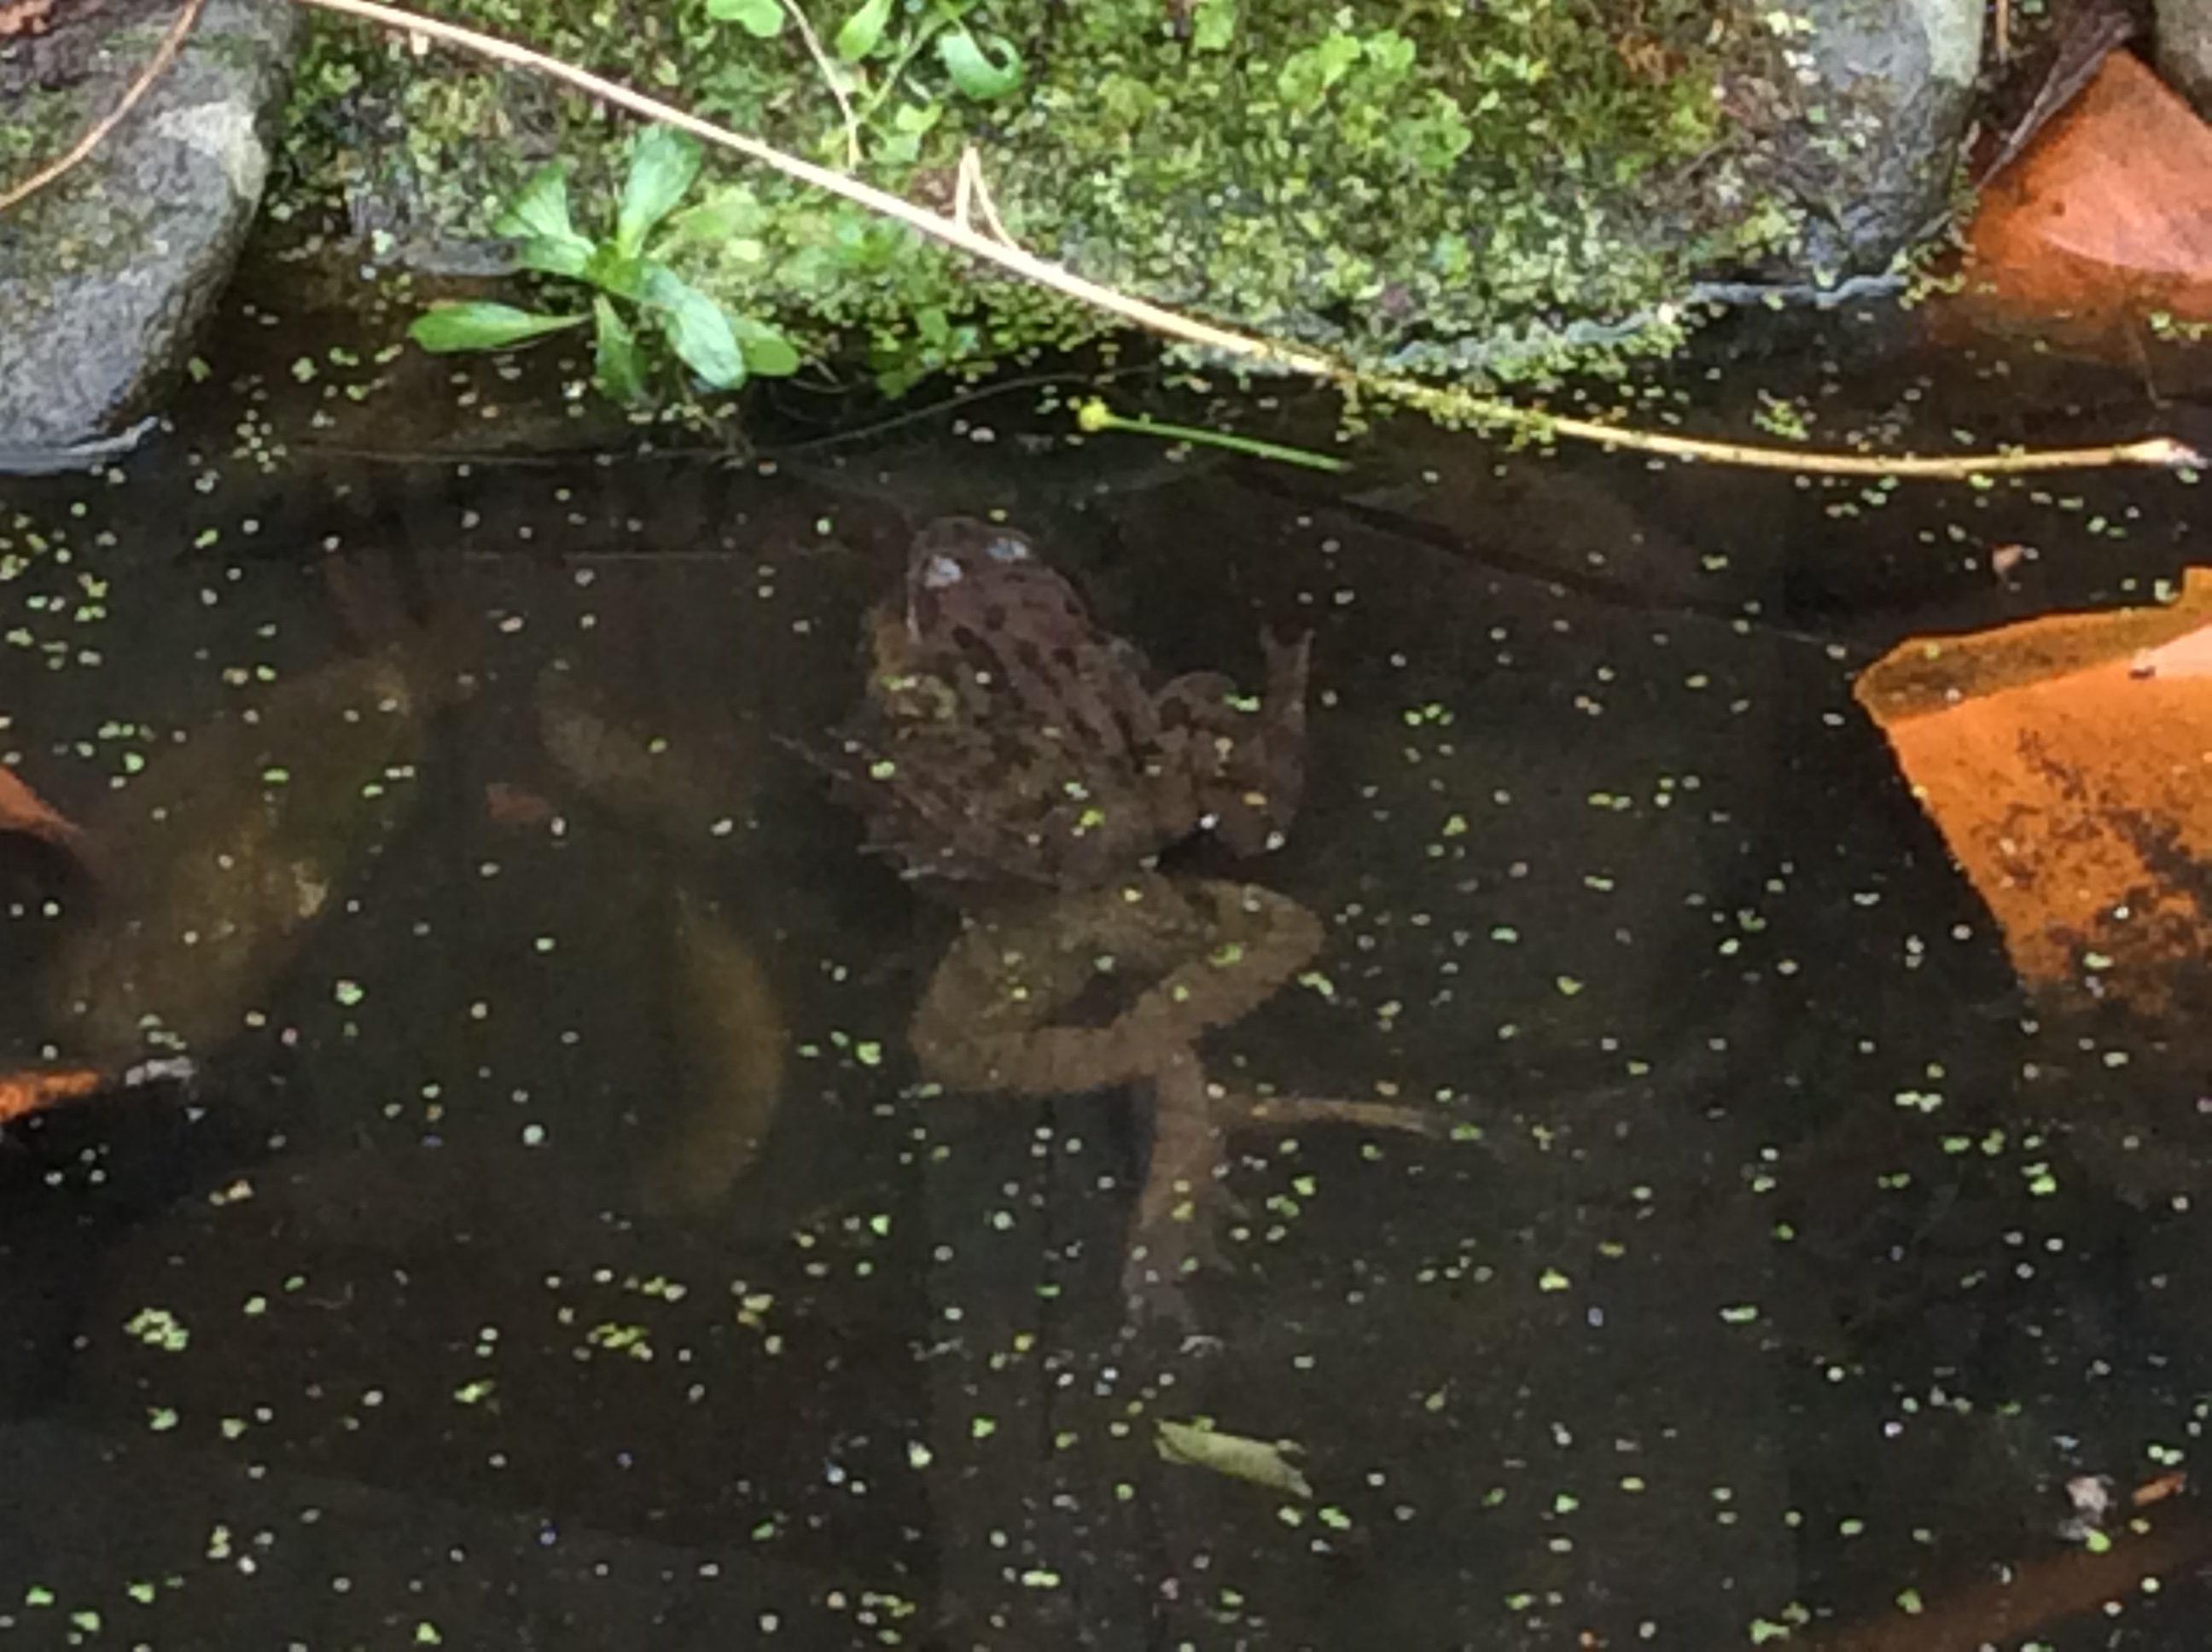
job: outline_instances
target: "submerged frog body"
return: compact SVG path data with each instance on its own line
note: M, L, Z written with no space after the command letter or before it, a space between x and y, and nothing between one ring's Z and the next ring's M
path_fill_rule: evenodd
M161 752L139 775L108 795L83 823L90 897L70 916L46 987L44 1022L67 1056L112 1072L128 1066L149 1049L204 1051L235 1032L368 857L386 842L410 811L430 714L463 691L450 659L425 634L410 634L277 685L251 714L222 718Z
M1335 1098L1237 1096L1207 1081L1199 1043L1267 999L1312 958L1325 938L1321 920L1290 898L1250 884L1165 878L1147 864L1161 848L1203 828L1244 854L1273 846L1288 825L1301 789L1308 646L1269 643L1265 707L1255 709L1219 675L1192 674L1153 688L1141 653L1097 627L1072 586L1019 535L967 518L937 522L917 538L900 594L870 614L868 699L846 727L841 776L848 797L867 815L873 841L921 875L1030 885L1024 898L970 902L963 932L935 969L911 1026L911 1044L927 1074L953 1090L1039 1095L1125 1086L1151 1092L1153 1136L1123 1284L1136 1312L1185 1316L1184 1279L1211 1254L1231 1131L1328 1122L1423 1131L1434 1121L1416 1109ZM1101 993L1116 1006L1101 1020Z
M836 766L848 796L867 817L872 842L919 875L1082 890L1105 883L1194 832L1210 829L1236 853L1254 854L1279 843L1302 791L1308 639L1286 646L1267 638L1267 694L1256 707L1218 673L1188 673L1153 688L1147 660L1133 645L1100 629L1069 581L1046 565L1020 533L968 518L935 522L916 538L900 591L868 616L868 697L844 728Z

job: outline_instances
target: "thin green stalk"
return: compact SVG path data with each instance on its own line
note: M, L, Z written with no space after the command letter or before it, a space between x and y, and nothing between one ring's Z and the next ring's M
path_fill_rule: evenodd
M1212 446L1333 473L1346 472L1352 467L1347 461L1308 450L1229 433L1154 421L1145 417L1125 417L1112 411L1103 401L1094 399L1079 404L1076 410L1079 428L1087 433L1118 430Z

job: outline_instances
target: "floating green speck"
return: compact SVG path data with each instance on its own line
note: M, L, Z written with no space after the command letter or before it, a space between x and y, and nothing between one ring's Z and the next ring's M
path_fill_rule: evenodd
M148 1345L170 1352L181 1352L189 1345L189 1330L166 1309L149 1308L142 1309L125 1323L125 1331Z

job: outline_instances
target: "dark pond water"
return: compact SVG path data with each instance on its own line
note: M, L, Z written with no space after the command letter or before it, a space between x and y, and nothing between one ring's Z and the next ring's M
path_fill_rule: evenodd
M51 1009L73 914L195 913L206 944L131 1004L190 1032L199 1074L34 1116L0 1137L0 1646L659 1648L1719 1648L1779 1636L1819 1649L2201 1647L2212 1634L2212 1527L2176 1515L2148 1561L2093 1575L2060 1532L2069 1480L2196 1473L2212 1382L2205 1037L2195 1029L2039 1026L2019 1000L1994 933L1848 695L1851 673L1904 635L2148 593L2203 550L2202 491L2170 475L2104 474L1982 489L1812 483L1576 452L1528 455L1396 424L1363 442L1345 479L1066 436L1050 389L1030 386L844 442L835 399L786 393L763 459L594 456L542 373L353 355L269 299L241 301L169 431L114 474L8 483L0 511L0 695L7 758L110 857L88 881L38 843L0 845L2 1019L22 1062L73 1053ZM1340 1126L1237 1137L1220 1251L1174 1321L1128 1325L1116 1280L1149 1142L1145 1096L943 1096L919 1082L906 1027L960 920L870 856L805 753L860 695L860 622L932 517L1003 510L1163 667L1258 675L1261 628L1315 633L1310 783L1287 847L1256 865L1185 853L1180 873L1253 877L1320 915L1328 939L1311 973L1203 1047L1220 1083L1432 1105L1458 1129L1436 1139ZM1790 351L1656 381L1644 410L1748 438L1762 392L1805 398L1821 440L2110 440L2191 417L2149 405L2141 375L1893 345L1846 318ZM1298 1448L1310 1497L1161 1460L1157 1424L1194 1420ZM1325 413L1246 403L1249 428L1325 440ZM311 826L272 843L258 799L312 794ZM155 874L231 892L179 908Z

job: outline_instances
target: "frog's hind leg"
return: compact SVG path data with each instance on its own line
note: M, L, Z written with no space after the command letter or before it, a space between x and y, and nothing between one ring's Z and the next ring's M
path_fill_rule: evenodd
M1262 1097L1212 1093L1194 1054L1187 1048L1177 1050L1155 1075L1154 1132L1149 1169L1132 1229L1122 1285L1134 1314L1189 1324L1193 1316L1182 1288L1193 1275L1220 1260L1219 1221L1237 1208L1226 1183L1229 1132L1261 1127L1284 1131L1313 1124L1345 1125L1435 1136L1443 1134L1449 1122L1432 1109L1373 1101L1300 1096Z
M1121 1283L1133 1314L1188 1322L1192 1315L1182 1289L1192 1275L1219 1260L1218 1221L1228 1200L1226 1186L1226 1138L1194 1053L1178 1050L1154 1077L1154 1123L1147 1173L1133 1223Z

